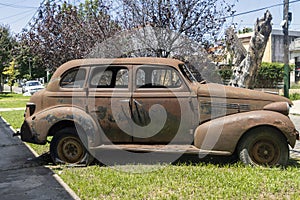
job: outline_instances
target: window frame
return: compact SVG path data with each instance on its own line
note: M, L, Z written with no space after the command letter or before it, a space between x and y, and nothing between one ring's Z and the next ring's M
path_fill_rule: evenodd
M147 65L137 65L135 66L134 79L133 86L134 84L134 91L152 90L161 91L171 90L174 91L190 91L185 81L185 79L182 75L175 67L167 65L154 65L151 64ZM174 71L179 79L181 80L181 85L178 87L169 87L163 86L159 87L152 86L154 87L142 87L137 85L137 74L140 69L142 69L143 68L153 68L151 71L151 80L152 78L152 73L154 70L165 69L167 70L170 69Z
M95 66L91 66L90 75L88 81L88 85L89 89L96 90L114 90L118 89L129 90L130 86L130 68L126 65L93 65ZM117 68L117 70L109 70L113 72L110 85L109 85L105 87L97 87L100 85L93 85L91 84L92 80L95 76L94 77L95 69L97 74L98 73L102 71L104 72L109 68ZM123 86L126 86L124 87L116 87L117 79L117 77L118 73L123 69L127 70L128 78L128 84ZM101 68L103 69L105 70L101 70ZM100 71L97 72L97 69L98 70ZM114 83L111 82L114 81Z
M88 74L89 72L88 68L85 66L76 66L78 67L74 67L70 69L69 69L63 73L62 74L60 77L59 86L60 90L83 90L85 88ZM67 75L75 71L78 70L76 71L83 70L84 70L85 74L84 75L84 79L82 85L79 86L81 87L64 87L64 85L62 85L62 83L65 77L67 77ZM73 86L75 82L76 84L76 81L74 81L73 84ZM77 72L76 77L78 73L79 72ZM66 85L68 85L67 83Z

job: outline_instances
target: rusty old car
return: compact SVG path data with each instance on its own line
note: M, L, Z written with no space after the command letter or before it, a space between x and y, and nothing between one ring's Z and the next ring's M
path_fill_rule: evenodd
M50 145L50 155L55 163L90 163L94 158L101 159L104 155L96 153L106 150L108 152L118 149L124 153L118 159L133 157L125 153L142 154L141 158L150 159L151 153L182 154L216 155L227 156L236 155L246 165L285 166L289 159L289 147L293 148L299 135L294 125L288 117L291 101L281 96L247 89L238 88L212 83L198 82L194 75L184 63L176 59L160 58L118 58L116 59L82 59L69 61L58 68L45 89L34 94L26 105L25 118L20 131L21 139L27 142L44 145L52 138Z

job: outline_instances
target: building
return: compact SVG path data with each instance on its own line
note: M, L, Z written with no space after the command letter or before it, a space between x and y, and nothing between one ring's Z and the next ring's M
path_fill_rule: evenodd
M290 74L295 77L294 83L295 81L296 83L300 82L300 37L291 42L289 50L290 54L290 62L294 64L295 64L295 71L293 73L295 74Z
M284 44L283 40L284 36L282 30L274 29L273 29L269 38L269 40L266 46L266 47L262 61L263 62L278 62L283 63L284 61ZM291 64L295 64L295 68L296 70L291 72L291 83L292 83L300 81L300 31L289 31L290 55L289 53L290 63ZM251 37L253 34L253 32L250 33L238 34L238 37L241 41L246 50L249 48L249 44Z

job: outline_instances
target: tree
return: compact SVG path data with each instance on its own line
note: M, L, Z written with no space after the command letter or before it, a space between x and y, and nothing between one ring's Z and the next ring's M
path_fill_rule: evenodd
M100 0L88 0L76 7L67 3L58 4L53 1L47 1L46 3L39 12L39 16L30 26L31 28L27 31L23 32L21 37L23 45L30 48L30 54L38 56L40 59L40 65L44 70L47 69L53 71L63 63L69 60L80 58L82 58L92 49L96 42L102 41L116 32L119 28L115 22L110 17L107 13L108 7Z
M225 16L229 15L233 13L232 9L233 5L230 5L223 0L139 0L133 1L131 0L120 0L119 3L120 7L118 20L124 29L129 30L140 29L138 37L140 42L143 43L147 48L146 50L151 54L158 57L170 57L170 54L177 54L179 50L185 46L192 46L192 43L201 43L203 47L207 48L217 40L218 34L225 21ZM181 38L188 38L190 42L187 43L188 40Z
M229 34L227 34L227 41L228 45L234 47L233 50L237 61L233 70L233 75L230 81L229 85L237 87L253 88L255 84L255 80L259 66L260 66L268 39L272 30L271 19L272 21L272 16L270 12L266 11L263 18L257 19L254 30L254 35L251 37L248 52L247 50L245 55L245 49L241 45L241 44L236 42L237 40ZM228 31L227 33L232 33L232 31Z
M0 92L2 92L3 88L3 78L2 73L4 68L8 66L12 56L11 53L12 50L16 44L15 38L10 34L10 32L9 27L5 26L0 26Z
M10 87L10 91L12 94L12 88L15 82L16 78L19 73L19 72L16 68L16 64L15 60L12 60L9 64L9 66L5 67L2 73L7 76L8 80L8 84Z
M162 57L172 57L179 58L183 61L187 62L190 67L191 71L199 77L199 82L203 78L198 74L201 72L204 78L213 82L220 81L215 79L217 75L216 66L212 64L205 48L209 48L217 38L218 32L225 21L224 16L232 14L232 5L228 5L222 0L207 1L185 0L139 0L135 1L125 0L120 0L117 8L112 9L112 14L117 13L116 21L120 23L123 31L117 35L102 42L98 42L94 49L89 55L89 57L137 57L141 56Z
M18 68L19 74L17 77L19 79L24 79L29 80L44 77L46 76L45 68L39 66L43 66L41 63L41 59L36 55L31 54L30 52L30 48L26 46L23 46L23 44L18 43L13 50L13 56L15 60L18 64Z

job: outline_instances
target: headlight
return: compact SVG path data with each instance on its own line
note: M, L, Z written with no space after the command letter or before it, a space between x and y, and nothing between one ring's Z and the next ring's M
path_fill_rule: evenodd
M290 107L288 103L286 102L273 102L275 103L271 103L263 107L264 110L268 110L272 111L279 112L285 115L289 115Z

